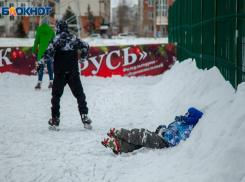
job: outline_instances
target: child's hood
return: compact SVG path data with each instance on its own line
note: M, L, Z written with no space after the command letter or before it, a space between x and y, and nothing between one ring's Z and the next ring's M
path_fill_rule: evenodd
M200 118L202 117L203 113L195 108L193 107L192 107L188 109L188 115L189 113L188 117L184 116L182 116L182 118L184 122L185 123L191 125L196 125Z

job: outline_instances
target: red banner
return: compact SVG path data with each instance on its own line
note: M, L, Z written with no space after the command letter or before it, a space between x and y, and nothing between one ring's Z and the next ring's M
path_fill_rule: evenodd
M81 68L81 74L85 76L99 76L106 77L114 75L129 76L141 76L158 75L171 68L175 61L177 56L177 49L176 44L151 44L149 45L116 46L98 47L91 47L87 59Z
M175 61L177 56L176 52L177 49L175 44L152 44L148 45L143 45L112 46L90 47L90 51L88 56L85 62L81 66L81 74L85 76L97 76L108 77L113 75L130 76L141 76L156 75L161 74L165 71L171 68ZM5 48L0 48L0 72L11 72L19 74L30 75L37 75L36 69L35 69L37 65L36 60L37 58L32 56L31 47L9 47Z
M6 48L0 47L0 72L11 72L19 74L30 75L34 75L37 73L35 67L36 69L36 60L37 58L32 56L32 47L10 47Z

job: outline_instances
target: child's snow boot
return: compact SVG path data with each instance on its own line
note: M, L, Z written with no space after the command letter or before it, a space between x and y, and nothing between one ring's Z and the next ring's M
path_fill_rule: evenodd
M109 138L105 139L105 140L101 142L103 146L104 145L106 147L108 147L112 149L115 154L119 154L120 152L118 143L116 139L112 139Z
M59 125L60 119L59 118L55 119L52 118L48 121L49 127L48 126L49 130L59 131L60 129L59 130Z
M82 114L81 117L82 121L84 125L84 128L88 129L92 129L91 122L92 124L92 120L86 115L88 114Z

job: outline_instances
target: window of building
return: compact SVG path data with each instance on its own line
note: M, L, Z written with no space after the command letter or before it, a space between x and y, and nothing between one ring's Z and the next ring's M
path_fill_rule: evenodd
M149 25L148 27L148 31L154 31L154 26L153 25Z
M148 6L151 7L155 6L154 5L154 1L153 0L149 0L148 2Z
M10 32L11 34L14 33L14 27L10 27Z
M9 3L9 7L14 7L14 3Z
M162 2L158 1L160 2L157 2L162 4L157 4L157 15L158 17L162 16L163 17L167 17L168 7L167 1L166 3L165 0L164 1L162 0L160 1Z
M14 21L14 16L12 15L13 16L9 16L10 21Z
M33 22L30 22L29 25L29 30L33 30ZM38 26L38 24L36 23L34 23L34 29L35 31Z
M161 33L164 37L166 34L166 26L161 26Z
M153 19L154 17L153 12L149 12L148 15L148 19Z
M21 3L21 7L25 7L25 3Z
M167 4L168 2L168 0L157 0L157 4Z
M4 2L0 2L0 7L4 7Z
M2 36L5 32L5 27L1 26L0 29L0 36Z

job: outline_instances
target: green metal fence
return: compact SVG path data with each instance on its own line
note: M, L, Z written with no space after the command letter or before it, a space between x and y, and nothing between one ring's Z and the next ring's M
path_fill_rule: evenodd
M195 59L198 67L204 69L209 69L215 66L218 68L226 80L229 80L232 85L236 88L238 84L245 81L245 0L176 0L169 9L169 42L178 42L178 60L182 61L188 58L192 58Z

